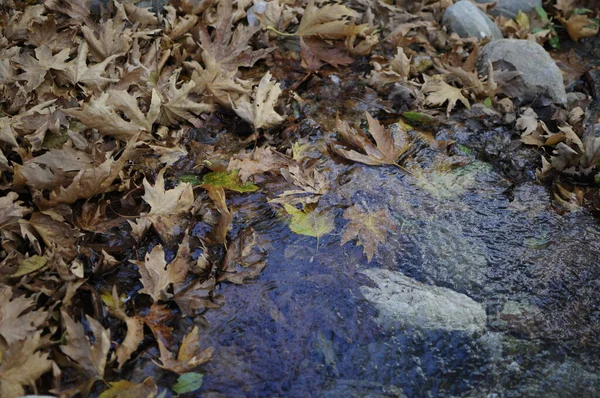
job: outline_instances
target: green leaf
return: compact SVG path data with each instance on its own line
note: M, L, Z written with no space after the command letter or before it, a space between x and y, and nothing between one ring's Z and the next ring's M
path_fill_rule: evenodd
M201 387L203 383L203 374L192 372L182 374L177 381L172 387L173 391L178 394L182 394L195 391Z
M483 101L483 105L486 106L486 107L491 109L492 107L492 99L489 97L488 97Z
M548 15L544 9L540 6L536 6L535 9L536 12L543 22L547 22L549 19L548 20Z
M45 266L47 262L47 258L38 255L34 255L25 259L19 266L17 270L14 274L10 275L10 277L20 277L22 276L38 270Z
M434 117L424 113L420 112L413 111L410 111L402 113L402 117L406 120L413 123L417 123L423 125L435 125L439 124L439 120Z
M552 48L556 49L560 49L560 42L558 36L554 36L556 37L552 37L548 42Z
M589 13L593 13L593 10L585 8L576 8L573 10L573 14L578 15L584 15Z
M303 235L319 238L327 234L333 230L334 226L334 220L332 216L328 214L319 213L315 211L300 210L293 206L286 203L284 205L286 212L292 216L289 225L292 232Z
M259 189L257 186L249 182L243 184L240 179L238 170L234 170L229 172L211 172L206 174L203 178L202 185L210 185L216 188L222 188L238 192L253 192Z
M529 16L521 11L519 11L519 12L515 19L519 26L520 26L528 30L529 30L530 26L530 23Z
M189 183L193 185L200 185L201 183L201 181L198 176L190 174L185 174L187 175L182 175L178 177L179 182L185 183Z

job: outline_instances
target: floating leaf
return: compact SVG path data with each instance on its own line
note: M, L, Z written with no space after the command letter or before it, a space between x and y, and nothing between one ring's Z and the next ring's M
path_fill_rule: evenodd
M344 213L344 218L350 222L344 228L341 243L342 245L356 238L358 239L357 245L363 245L365 255L370 263L378 248L378 246L385 243L389 232L394 230L398 227L393 221L391 215L387 209L380 209L376 211L365 210L358 206L354 206L347 209Z
M154 381L151 377L147 377L142 383L135 383L124 380L109 383L110 388L100 394L99 398L116 398L125 397L148 398L152 398L156 397L158 389Z
M333 230L334 226L334 220L332 214L323 214L323 212L300 210L293 206L286 203L284 206L286 212L292 216L290 223L290 229L295 233L319 238L327 234Z
M203 177L202 182L203 185L210 185L216 188L222 188L242 193L247 192L253 192L259 189L257 186L249 182L243 184L241 181L238 170L234 170L227 172L212 172L208 173Z
M189 372L183 374L178 378L176 383L172 387L173 391L178 394L182 394L192 392L198 390L202 386L203 382L203 374L193 372Z

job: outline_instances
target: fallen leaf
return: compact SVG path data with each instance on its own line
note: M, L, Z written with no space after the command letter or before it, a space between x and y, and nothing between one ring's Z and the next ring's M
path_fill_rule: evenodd
M189 267L189 239L187 234L185 239L180 246L176 258L168 264L165 258L165 253L161 245L154 246L150 252L146 254L144 261L131 261L137 265L141 276L141 282L144 287L138 292L148 294L156 302L170 296L166 291L171 284L181 283L187 275Z
M17 200L20 196L15 192L9 192L6 196L0 197L0 229L2 229L14 224L15 224L27 214L31 213L31 209L23 205L24 201Z
M39 328L49 315L48 313L40 310L36 311L29 311L34 308L36 303L32 298L20 297L12 298L13 294L12 287L4 286L0 288L0 334L9 345L14 345L17 341L28 338L33 338Z
M109 382L110 388L102 392L99 396L99 398L118 398L125 397L148 398L155 398L158 392L158 388L152 377L148 377L141 383L134 383L126 380L122 380L114 382Z
M109 63L119 56L117 55L113 55L104 59L103 61L92 66L88 66L87 59L89 49L88 48L87 42L83 41L80 45L78 50L78 54L76 58L69 62L64 70L64 74L69 82L74 85L79 83L102 88L107 83L119 81L115 79L103 76L106 72L105 70Z
M211 360L214 350L212 347L202 350L200 348L200 343L199 330L196 325L191 332L184 337L178 352L176 359L159 338L158 342L160 353L160 362L156 364L164 369L181 375L192 370L205 363Z
M354 149L346 149L337 144L332 144L332 149L341 156L347 159L366 164L378 166L383 165L396 165L399 158L408 151L411 145L408 134L397 126L397 129L385 129L377 120L373 119L369 113L366 114L369 126L369 132L375 141L375 146L363 131L359 129L358 131L351 127L348 123L337 118L336 126L338 132L346 143L352 148L360 149L362 153Z
M36 58L34 58L28 54L23 54L18 61L25 73L18 75L16 79L28 81L27 82L24 87L27 92L31 92L40 86L44 80L48 72L52 70L59 71L64 71L67 67L66 60L69 56L69 49L64 49L56 55L53 55L51 49L45 46L36 48L35 51Z
M191 372L182 374L178 379L176 383L172 385L172 390L177 394L182 394L196 391L202 386L203 382L203 374Z
M386 209L380 209L376 211L372 211L361 206L355 205L344 211L344 219L349 220L343 230L341 241L341 246L354 239L357 239L357 245L362 245L369 263L377 251L379 246L385 243L390 232L395 230L397 226L388 210Z
M142 199L151 206L151 210L144 216L149 220L160 235L165 240L169 240L170 236L176 233L176 228L181 219L182 215L190 210L194 201L194 197L192 185L188 183L180 183L177 187L165 191L164 168L158 174L154 187L145 178L143 182L145 192Z
M331 39L342 39L356 35L365 29L365 25L358 26L348 20L359 15L354 11L341 4L332 4L322 5L318 7L315 4L315 0L309 0L304 11L301 21L294 35L299 36L318 36Z
M25 396L24 386L28 386L35 385L36 380L40 378L43 374L51 370L53 362L48 359L49 354L46 352L36 352L40 345L40 337L41 333L37 332L32 336L20 341L1 347L0 378L0 395L4 398L15 398Z
M221 216L218 222L211 233L211 238L217 243L226 245L228 232L231 227L233 219L233 216L227 206L225 192L223 188L215 187L208 185L203 186L207 191L209 196L215 205Z
M244 120L253 125L255 129L267 129L275 126L283 122L284 118L273 109L281 92L280 85L275 80L271 81L271 75L268 71L261 80L258 86L253 93L253 102L246 96L240 98L233 107L234 111Z
M157 92L152 89L152 97L148 112L144 115L139 106L137 99L126 91L122 90L109 90L96 97L79 109L65 109L64 112L68 115L78 119L89 128L93 128L104 134L118 138L126 141L142 131L151 133L153 124L159 115L161 102ZM141 138L148 137L142 134Z
M37 255L32 256L25 259L20 263L18 268L15 273L11 274L10 277L20 277L28 274L38 270L44 267L47 262L47 258Z
M60 346L61 351L75 362L86 374L88 378L88 389L95 381L103 378L107 360L107 355L110 349L110 330L104 329L98 321L86 315L86 318L93 336L93 342L86 334L84 327L82 323L76 323L66 312L62 311L61 317L67 336L67 344Z
M210 172L204 175L202 182L202 186L209 185L213 187L226 189L241 193L248 192L256 192L259 188L250 182L242 183L240 179L238 170L233 170L228 172Z
M168 87L164 94L163 103L158 119L158 123L167 126L174 125L183 120L191 122L195 115L212 111L212 106L204 103L199 103L192 101L188 98L190 91L194 88L195 84L193 80L187 83L183 84L178 89L176 83L179 73L174 73L169 79Z
M293 233L315 237L318 239L332 231L334 227L334 216L323 211L319 212L315 210L311 211L307 209L300 210L293 206L286 203L285 202L284 207L286 211L291 217L289 226Z
M446 113L448 117L450 113L455 106L457 101L461 101L466 108L470 108L470 103L463 95L460 88L453 87L444 81L442 75L436 75L428 80L422 87L422 92L427 95L424 103L428 105L439 106L447 102L448 103Z
M300 40L301 48L302 66L303 68L316 71L326 64L331 65L336 68L354 63L354 59L348 55L347 51L328 44L320 39L315 39L307 37Z
M600 24L596 21L586 15L577 14L573 14L567 19L560 17L558 18L563 25L565 26L570 37L573 41L577 41L582 38L590 37L598 34Z
M242 152L237 154L232 157L228 166L228 171L238 170L242 183L246 183L251 176L264 173L271 171L278 171L282 168L287 166L289 161L284 155L269 146L265 146L254 149L252 152Z

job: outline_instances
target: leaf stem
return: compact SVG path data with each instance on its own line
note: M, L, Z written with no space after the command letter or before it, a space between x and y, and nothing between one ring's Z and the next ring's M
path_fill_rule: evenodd
M270 30L278 34L279 35L289 37L295 37L296 35L296 33L292 33L282 32L276 29L275 27L271 26L267 26L266 30Z

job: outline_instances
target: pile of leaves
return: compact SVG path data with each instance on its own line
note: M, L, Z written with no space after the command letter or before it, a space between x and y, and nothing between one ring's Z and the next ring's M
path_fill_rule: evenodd
M0 88L2 92L0 126L0 396L10 398L30 392L48 392L61 396L85 395L154 397L160 392L152 377L137 383L120 376L143 355L151 356L157 366L180 377L171 389L176 393L192 392L203 384L197 368L211 359L214 349L203 344L202 328L191 324L206 311L221 307L223 300L214 290L221 283L240 284L259 275L265 265L262 254L268 245L248 228L235 227L232 196L264 194L276 214L287 221L292 232L318 238L335 230L334 216L318 206L334 182L323 164L330 158L373 166L392 166L417 179L418 163L408 161L422 143L445 153L452 143L433 140L430 127L448 122L454 109L477 107L521 128L524 142L557 150L539 172L542 177L550 170L586 175L595 173L600 141L582 138L582 108L558 112L554 132L532 110L513 103L519 88L518 74L503 65L490 65L484 75L475 68L480 42L448 33L438 22L451 0L429 2L358 0L346 4L310 1L175 0L159 14L137 7L134 1L113 1L98 15L91 15L89 0L46 0L39 4L5 4L0 14ZM372 209L362 202L346 207L340 243L356 242L370 262L395 225L387 208ZM337 67L351 72L362 95L374 97L389 123L357 110L341 109L337 118L312 96ZM547 42L556 34L550 18L539 11L512 21L498 21L506 35ZM573 40L588 36L596 29L593 14L560 0L554 9ZM328 133L315 139L306 129Z

